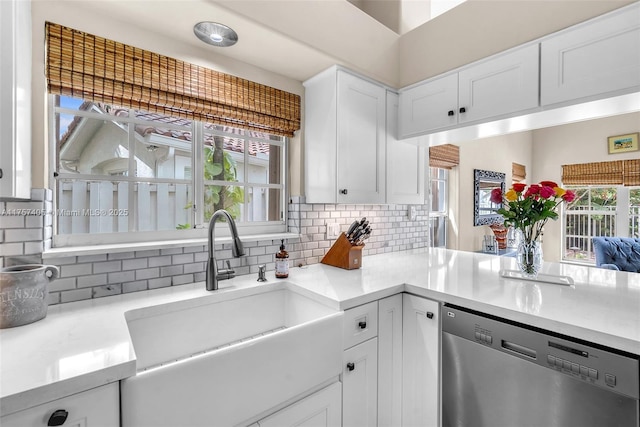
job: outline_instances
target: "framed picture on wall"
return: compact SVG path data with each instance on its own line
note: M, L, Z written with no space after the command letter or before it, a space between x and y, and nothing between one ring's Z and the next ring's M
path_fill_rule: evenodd
M638 151L639 149L638 141L639 133L633 133L629 134L615 136L608 137L608 154L614 154L634 151Z

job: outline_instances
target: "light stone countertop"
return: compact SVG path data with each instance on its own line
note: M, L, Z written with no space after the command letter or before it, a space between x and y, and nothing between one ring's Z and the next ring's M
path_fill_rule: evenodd
M498 273L502 270L516 270L515 259L484 254L437 249L422 249L364 257L362 269L348 271L320 264L291 269L288 280L275 279L273 271L267 273L269 286L292 286L311 296L316 295L325 305L328 301L337 309L344 310L401 292L407 292L447 303L451 303L632 353L640 355L640 274L622 272L558 263L545 263L541 274L571 277L575 283L571 286L504 278ZM0 414L5 415L43 403L135 375L136 361L125 318L125 311L178 301L188 301L229 292L250 293L253 288L266 286L256 281L256 275L247 275L220 282L220 291L206 292L203 282L59 305L49 307L47 317L41 321L20 327L0 330Z

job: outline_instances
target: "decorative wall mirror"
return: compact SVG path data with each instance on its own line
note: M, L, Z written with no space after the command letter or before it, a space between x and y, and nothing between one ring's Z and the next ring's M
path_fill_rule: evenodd
M505 173L474 169L474 193L475 197L474 210L474 226L487 225L503 222L503 217L496 212L503 205L491 202L491 192L494 188L501 187L503 194L505 190Z

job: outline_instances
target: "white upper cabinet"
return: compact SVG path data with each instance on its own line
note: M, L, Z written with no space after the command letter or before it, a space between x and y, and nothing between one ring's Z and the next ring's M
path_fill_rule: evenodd
M30 1L4 0L0 2L0 153L0 198L12 198L29 199L31 190L31 74L31 5Z
M481 61L459 72L458 113L458 123L472 122L500 116L509 115L538 107L539 103L538 95L539 91L539 44L533 44L489 58L485 61Z
M415 138L403 140L398 140L398 111L399 97L397 93L387 91L387 141L386 145L387 171L387 203L402 204L423 204L425 200L425 184L426 148L415 143Z
M386 89L382 86L356 76L337 67L333 67L305 82L305 168L306 202L311 203L384 203L386 195L385 185L386 145L385 125L386 119Z
M532 44L494 56L470 65L456 72L432 79L402 91L400 95L400 137L404 138L449 128L472 122L478 122L491 118L504 117L538 107L539 57L539 44Z
M541 102L543 106L566 102L574 102L583 98L599 98L640 91L640 4L636 3L632 5L576 26L543 40L541 51Z
M401 138L422 133L429 130L444 128L457 125L458 95L458 74L456 73L434 79L409 89L400 93L400 105L399 110L400 134Z

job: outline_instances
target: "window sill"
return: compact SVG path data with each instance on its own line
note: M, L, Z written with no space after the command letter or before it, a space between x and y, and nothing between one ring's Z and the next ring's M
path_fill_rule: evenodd
M207 245L208 242L206 238L196 238L192 239L156 241L133 243L125 243L94 245L52 248L42 253L42 260L53 258L72 256L98 255L108 253L116 253L176 248L199 246ZM251 242L269 240L292 239L297 239L301 237L298 233L275 233L241 236L242 242ZM214 243L219 244L231 243L231 237L217 237Z

